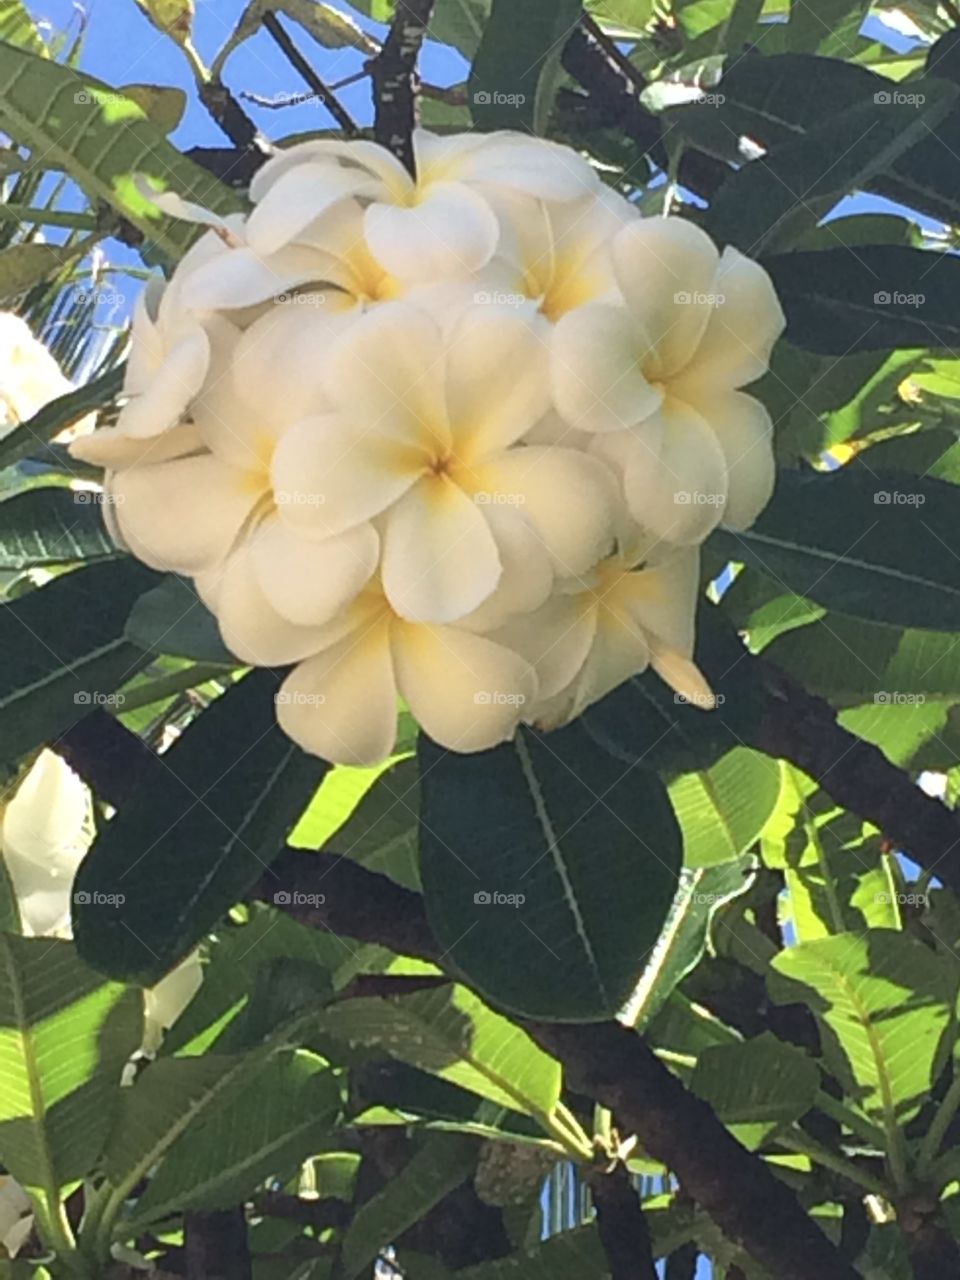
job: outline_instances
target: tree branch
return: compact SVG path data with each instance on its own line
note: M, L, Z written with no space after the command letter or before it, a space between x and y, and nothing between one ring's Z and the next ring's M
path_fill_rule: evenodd
M412 139L417 120L417 104L418 88L416 65L421 47L426 36L435 0L397 0L396 11L389 33L379 53L369 65L373 80L375 112L374 135L376 140L400 160L411 174L416 176Z
M829 796L845 808L876 825L890 841L954 890L960 892L960 819L941 802L921 791L907 773L893 765L878 748L850 733L837 723L837 712L823 699L810 693L779 669L759 658L751 658L768 693L766 710L748 744L770 755L788 760L815 779Z
M618 1162L611 1171L591 1174L587 1177L596 1211L598 1233L608 1260L611 1280L658 1280L650 1234L638 1194L624 1165Z
M637 1135L645 1150L677 1175L686 1193L709 1213L726 1234L781 1280L856 1280L856 1274L800 1206L791 1190L776 1178L766 1163L742 1147L719 1121L708 1105L687 1091L637 1034L614 1021L583 1025L564 1025L518 1020L533 1038L564 1064L571 1085L613 1110L620 1133ZM420 896L336 854L307 854L288 849L264 876L251 895L273 901L278 891L325 896L323 904L281 908L303 923L435 962L439 961L438 946L431 935Z
M357 136L361 130L333 92L317 74L301 53L274 13L266 12L262 19L262 24L292 65L298 72L318 99L322 102L344 132L350 137Z

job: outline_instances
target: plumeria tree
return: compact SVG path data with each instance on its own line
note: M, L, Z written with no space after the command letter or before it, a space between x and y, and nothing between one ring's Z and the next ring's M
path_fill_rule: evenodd
M131 82L119 40L109 83L88 73L86 20L57 32L36 4L0 3L0 768L0 1280L388 1280L942 1280L960 1273L960 822L959 818L960 424L960 13L954 4L795 0L254 0L227 16L182 0L112 0L139 21L138 66L155 55L187 84ZM180 122L201 115L218 137L211 147ZM284 124L309 103L310 130ZM292 91L269 94L278 67Z

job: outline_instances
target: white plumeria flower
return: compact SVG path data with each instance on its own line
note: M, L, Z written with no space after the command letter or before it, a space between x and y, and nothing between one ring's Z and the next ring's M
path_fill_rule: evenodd
M545 200L568 201L599 189L600 183L587 161L566 147L512 132L439 136L418 128L413 137L416 178L384 148L369 142L316 141L304 143L276 155L254 176L250 194L256 205L248 226L249 244L263 256L297 243L326 208L349 196L365 204L364 233L372 254L391 275L410 284L465 275L485 267L497 249L501 228L499 197L513 192Z
M73 384L62 372L56 360L44 344L37 339L27 323L12 312L0 312L0 438L30 418L52 400L73 390ZM90 430L94 418L88 417L60 434L56 439L63 440Z
M77 871L95 836L91 792L75 772L55 752L44 748L4 809L0 841L0 849L16 897L23 933L28 936L70 938L73 885ZM152 988L145 991L143 1052L155 1052L163 1036L192 998L203 979L199 957L195 952ZM3 1224L2 1178L0 1179L0 1241Z
M58 755L46 748L41 753L5 807L0 841L3 857L18 902L23 930L29 936L69 936L71 891L74 876L92 841L94 832L90 791Z
M699 552L688 548L664 552L661 548L657 563L638 561L636 552L613 555L579 581L568 583L565 593L558 593L539 611L509 623L496 637L530 658L536 668L539 686L539 701L525 710L524 719L542 728L554 728L574 718L632 676L652 667L672 688L701 709L711 709L715 699L693 660L695 610L698 591Z
M399 616L374 584L355 601L329 635L329 646L295 667L277 694L277 718L284 731L304 749L338 764L375 765L390 755L396 740L398 698L403 698L422 728L441 745L464 753L487 749L511 738L524 711L536 698L537 682L532 666L517 653L490 638L456 626L415 624Z
M0 1174L0 1256L15 1258L31 1234L34 1223L31 1202L21 1185L11 1176Z
M580 572L596 560L610 540L612 492L607 468L574 450L515 446L548 408L546 353L535 319L518 309L479 305L466 308L446 338L437 321L414 306L398 301L366 313L331 350L325 383L336 412L296 423L278 442L272 468L274 491L285 496L287 515L310 537L334 536L376 517L381 530L383 586L394 610L412 620L445 623L463 618L494 593L503 573L504 558L497 539L503 522L489 516L492 509L513 507L534 535L528 554L564 574Z
M165 1032L171 1028L195 996L203 982L203 967L199 953L194 951L154 986L144 991L144 1035L141 1052L154 1055L159 1049Z
M572 426L596 434L592 449L620 468L628 503L635 518L654 534L677 543L698 544L721 519L732 528L748 528L771 495L774 475L770 418L762 403L738 390L767 369L770 351L785 322L767 272L731 247L720 255L706 233L682 218L644 219L622 230L612 244L612 264L625 305L591 302L561 317L554 331L552 377L555 405Z

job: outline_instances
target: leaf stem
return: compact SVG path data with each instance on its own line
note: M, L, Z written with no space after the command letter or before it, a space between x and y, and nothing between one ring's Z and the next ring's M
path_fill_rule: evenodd
M922 1142L917 1161L917 1174L922 1177L927 1174L942 1145L948 1129L960 1105L960 1070L955 1070L954 1078L941 1103Z
M577 1119L562 1101L558 1101L549 1116L545 1117L546 1126L548 1130L564 1147L567 1152L577 1161L593 1162L595 1155L593 1145Z
M796 1153L808 1156L811 1160L836 1173L871 1193L889 1198L889 1188L880 1180L865 1172L843 1157L837 1155L799 1130L793 1129L777 1137L779 1144Z

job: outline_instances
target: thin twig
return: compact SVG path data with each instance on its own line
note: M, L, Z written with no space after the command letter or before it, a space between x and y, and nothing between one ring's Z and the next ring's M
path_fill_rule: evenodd
M637 1191L632 1184L625 1166L619 1162L610 1171L592 1172L588 1179L597 1217L598 1232L608 1263L611 1280L658 1280L649 1230Z
M291 64L298 72L316 96L322 102L344 132L351 137L358 135L359 127L347 110L343 107L334 93L317 74L301 53L274 13L266 13L263 18L263 25Z

